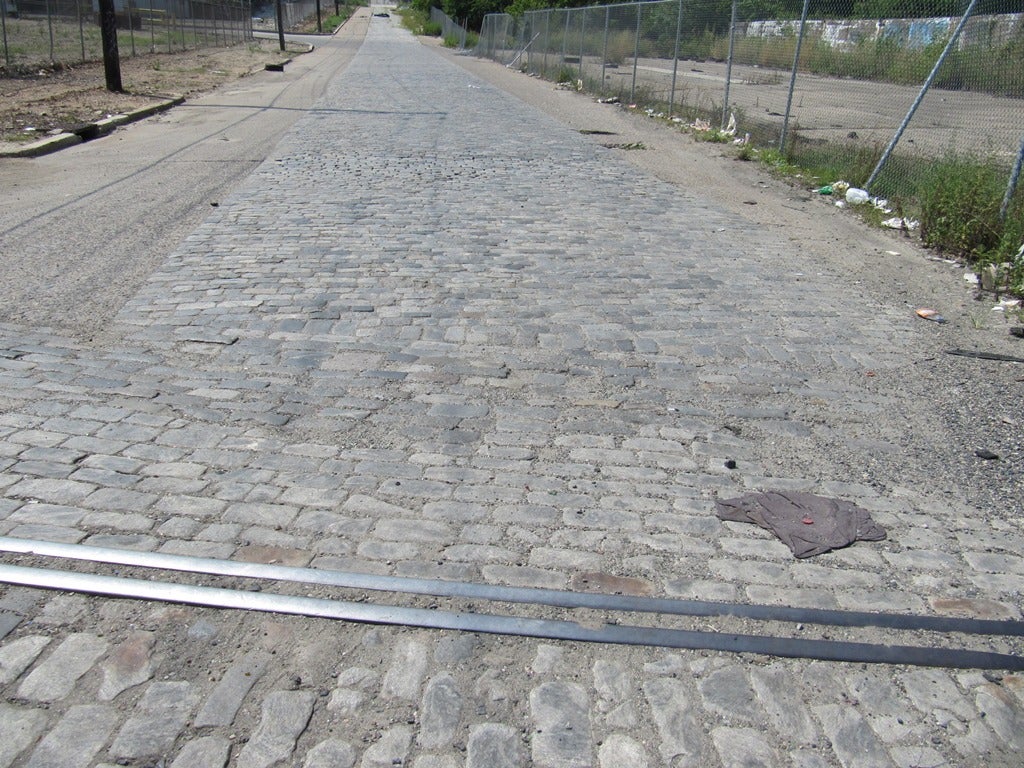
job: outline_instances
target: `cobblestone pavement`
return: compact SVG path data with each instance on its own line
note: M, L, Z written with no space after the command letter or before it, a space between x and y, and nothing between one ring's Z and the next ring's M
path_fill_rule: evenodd
M818 266L800 260L783 241L683 190L636 173L616 155L448 63L387 19L375 18L356 60L262 166L194 232L119 314L116 342L100 347L58 337L42 329L0 327L0 535L199 556L482 583L813 607L1020 618L1024 539L1011 517L971 507L905 456L907 404L878 382L902 371L923 333L901 307L867 307L845 298ZM997 672L776 659L762 656L562 642L359 624L6 587L0 591L0 766L412 766L418 768L534 766L1017 766L1024 746L1024 677ZM871 510L890 538L800 562L764 531L715 519L712 500L754 489L797 489L845 497ZM628 615L623 623L1022 652L1017 640ZM265 591L593 622L615 619L602 613L265 584ZM239 580L185 576L177 580L247 589ZM132 575L132 569L76 565L75 569ZM39 558L3 556L6 563L53 565Z

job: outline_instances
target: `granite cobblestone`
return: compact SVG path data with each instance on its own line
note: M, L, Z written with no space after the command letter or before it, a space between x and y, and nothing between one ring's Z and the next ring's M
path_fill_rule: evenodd
M816 280L778 281L778 272L810 270L775 236L626 166L615 155L452 66L384 19L376 19L356 60L262 166L168 258L117 317L118 346L83 344L40 330L0 326L0 382L0 530L6 535L198 556L562 589L600 582L690 599L900 611L985 610L1020 619L1021 537L919 481L894 478L886 492L854 473L808 474L765 457L759 434L807 455L829 435L862 460L900 441L884 421L900 409L899 397L878 395L849 372L897 370L917 336ZM129 627L106 625L96 597L77 607L48 595L0 640L0 766L97 766L147 760L177 767L272 764L500 768L504 766L793 765L809 768L927 764L1015 766L1024 720L1020 678L574 644L361 626L282 617L220 615L203 630L200 608L117 605ZM797 563L773 537L713 518L713 498L771 485L850 497L891 528L891 540Z

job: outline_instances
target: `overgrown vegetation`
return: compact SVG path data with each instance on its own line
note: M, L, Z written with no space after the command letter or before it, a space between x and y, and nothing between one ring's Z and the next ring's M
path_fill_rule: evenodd
M888 199L892 214L882 214L871 206L863 208L879 220L893 215L919 221L921 242L926 246L962 259L977 269L995 265L1002 286L1017 294L1024 294L1024 260L1019 253L1024 243L1024 192L1019 187L1002 218L1000 213L1009 178L1009 167L995 159L948 152L945 156L923 162L917 157L894 154L871 189L872 194ZM881 155L881 147L810 145L794 142L782 170L788 175L801 174L813 183L827 184L837 180L847 181L854 186L861 186L866 182ZM762 151L760 158L779 168L780 153Z
M1000 209L1006 186L1006 169L992 162L953 155L927 164L920 193L921 236L924 244L957 254L984 265L1013 263L1020 247L1024 242L1024 202L1020 193L1012 200L1004 220L1000 218ZM1009 268L1009 278L1015 281L1018 289L1024 286L1024 259Z
M402 25L414 34L438 37L442 32L442 25L431 20L429 14L430 4L414 3L400 9Z

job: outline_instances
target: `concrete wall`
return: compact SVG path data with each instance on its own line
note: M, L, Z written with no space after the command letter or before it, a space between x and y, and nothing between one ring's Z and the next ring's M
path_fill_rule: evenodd
M959 21L958 16L921 19L842 20L807 20L808 36L818 36L833 47L844 50L852 48L861 42L892 38L904 47L917 48L945 39ZM1015 37L1024 34L1024 14L978 15L969 20L958 43L959 48L975 45L1000 48ZM799 20L786 21L756 21L738 24L736 33L749 37L794 36L799 28Z

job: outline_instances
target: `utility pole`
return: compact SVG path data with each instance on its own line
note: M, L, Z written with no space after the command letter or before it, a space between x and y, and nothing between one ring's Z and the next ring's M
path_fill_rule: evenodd
M98 0L99 7L106 90L113 92L123 92L120 68L117 34L117 24L113 0Z

